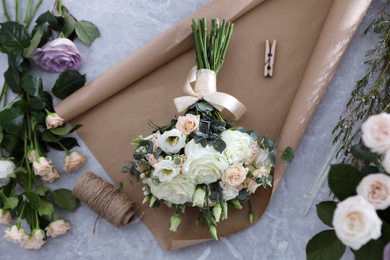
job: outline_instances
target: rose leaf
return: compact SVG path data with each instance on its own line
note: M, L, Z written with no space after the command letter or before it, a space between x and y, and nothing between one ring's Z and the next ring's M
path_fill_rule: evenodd
M316 205L317 214L323 223L331 227L333 227L332 221L333 219L333 215L337 205L336 202L332 201L323 201Z
M345 246L337 237L334 230L325 230L315 235L308 243L306 247L306 260L334 259L340 259L345 251Z
M77 71L70 70L64 72L59 76L52 89L52 93L57 97L60 99L63 99L70 95L85 85L86 79L85 74L83 75L81 74Z
M15 53L22 52L24 49L29 47L31 42L31 37L27 29L22 25L16 22L9 22L1 23L0 36L0 43L5 50L9 53Z
M75 26L75 31L77 36L81 41L87 45L90 45L93 41L96 38L100 36L100 33L97 27L92 23L88 21L76 21Z
M331 165L328 177L328 184L331 190L334 194L339 200L343 200L348 197L356 195L356 188L359 183L363 177L363 174L354 167L350 165L344 164L338 164L336 165Z

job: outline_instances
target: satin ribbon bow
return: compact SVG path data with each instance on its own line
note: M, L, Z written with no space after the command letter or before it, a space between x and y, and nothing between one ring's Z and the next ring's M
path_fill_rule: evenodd
M222 111L224 108L228 110L234 115L237 121L246 111L246 107L238 100L234 97L228 94L220 92L217 92L216 83L216 74L213 70L204 69L196 70L196 67L193 67L190 71L186 81L183 87L183 91L190 96L185 96L179 97L174 99L174 103L178 112L180 113L184 112L187 108L198 101L203 99L212 105L220 111ZM191 84L191 83L195 82L194 89Z

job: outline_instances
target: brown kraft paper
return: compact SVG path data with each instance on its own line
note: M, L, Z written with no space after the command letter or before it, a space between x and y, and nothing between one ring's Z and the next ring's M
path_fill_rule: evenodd
M152 131L147 120L159 125L167 125L176 114L173 98L183 96L182 86L191 67L195 65L195 53L192 48L191 27L191 19L201 17L226 19L235 22L234 31L224 66L218 75L218 91L228 93L242 102L248 109L241 120L235 123L248 129L255 129L261 134L267 134L273 139L281 136L280 151L288 146L297 147L310 120L323 95L371 0L271 0L265 1L237 0L215 0L210 4L165 33L88 84L83 88L57 105L55 109L58 114L74 124L83 124L78 133L115 183L125 182L124 190L136 204L136 211L139 216L144 211L142 219L161 246L168 250L188 246L210 239L209 230L204 226L195 224L197 213L194 209L188 208L176 233L169 232L171 209L163 205L157 209L149 208L148 204L142 205L143 196L141 191L142 185L133 180L134 186L129 183L130 176L121 173L121 169L132 156L131 140L139 135L148 136ZM254 222L260 219L287 166L279 162L274 171L274 188L258 189L252 199ZM248 208L245 204L242 210L229 209L229 219L218 224L218 236L225 236L251 226L247 220ZM277 40L273 77L268 79L263 76L264 66L264 46L266 39Z

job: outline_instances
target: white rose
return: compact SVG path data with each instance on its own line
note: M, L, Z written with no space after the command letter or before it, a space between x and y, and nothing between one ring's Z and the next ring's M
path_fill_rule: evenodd
M12 225L12 226L6 229L5 232L4 238L8 240L9 241L16 243L22 243L28 239L28 236L23 228L17 229L19 228L15 225Z
M390 173L390 150L388 150L384 155L381 161L382 165L383 166L385 171L388 173Z
M173 160L161 160L161 161L155 164L154 166L155 170L154 169L153 176L159 177L160 182L170 181L176 176L180 174L180 167L176 165L175 164Z
M152 194L155 195L159 199L175 204L183 204L187 202L191 202L194 194L195 189L195 185L189 181L186 177L181 174L174 178L170 181L162 182L157 185L153 184L150 178L148 183Z
M234 130L227 130L223 132L222 131L221 136L222 140L226 143L226 147L223 152L230 164L239 163L243 163L244 159L250 154L251 148L255 143L252 137L245 133L243 133L237 130L233 131Z
M386 152L386 151L390 149L390 115L386 113L382 113L380 114L371 116L363 123L361 128L362 132L362 137L364 144L374 152L382 154Z
M61 219L60 219L53 222L52 222L45 228L47 237L51 237L49 236L55 237L65 234L70 228L70 224Z
M12 217L9 211L7 210L1 209L0 207L0 224L9 225L12 221Z
M261 186L262 184L257 183L256 181L250 178L247 178L244 182L248 191L251 193L254 193L257 189L257 188Z
M260 152L259 153L255 159L255 162L256 166L262 166L260 165L267 166L272 166L272 163L269 154L269 150L268 148L266 149L265 150L260 148Z
M250 147L250 149L249 153L245 159L244 163L245 165L249 165L252 164L259 154L261 150L260 146L256 143Z
M185 154L187 157L187 159L183 165L182 172L192 181L196 184L209 184L215 182L221 178L222 174L229 166L229 164L225 157L211 146L202 147L200 144L196 144L194 140L189 141L185 148Z
M40 229L35 229L32 233L32 234L29 238L29 239L23 242L22 243L22 247L26 249L32 249L37 250L41 248L44 243L45 245L44 235L44 231Z
M378 239L381 235L381 230L382 222L377 214L374 206L368 202L360 195L355 195L357 196L350 197L338 203L333 218L333 224L337 237L346 245L355 250L359 249L372 239Z
M364 177L359 184L356 189L357 193L366 199L370 203L378 210L384 210L390 206L390 177L382 173L376 174L370 174Z
M7 180L8 178L8 174L12 173L14 170L16 166L15 165L12 161L8 160L0 160L0 180Z
M165 153L170 154L174 154L178 152L185 146L186 142L186 135L185 135L180 131L176 129L172 129L172 130L164 132L161 136L159 136L156 142L157 146L161 148Z
M221 182L220 181L220 185L222 188L222 196L224 201L228 201L236 198L239 194L239 190L235 187L230 186L226 186Z

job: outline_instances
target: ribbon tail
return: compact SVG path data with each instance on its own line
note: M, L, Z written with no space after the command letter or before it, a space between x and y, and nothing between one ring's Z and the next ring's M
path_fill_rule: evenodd
M232 96L228 94L220 92L214 92L216 93L211 93L203 96L204 100L205 100L221 111L224 107L225 108L231 112L235 117L236 120L240 119L242 115L246 112L246 108L239 100Z

